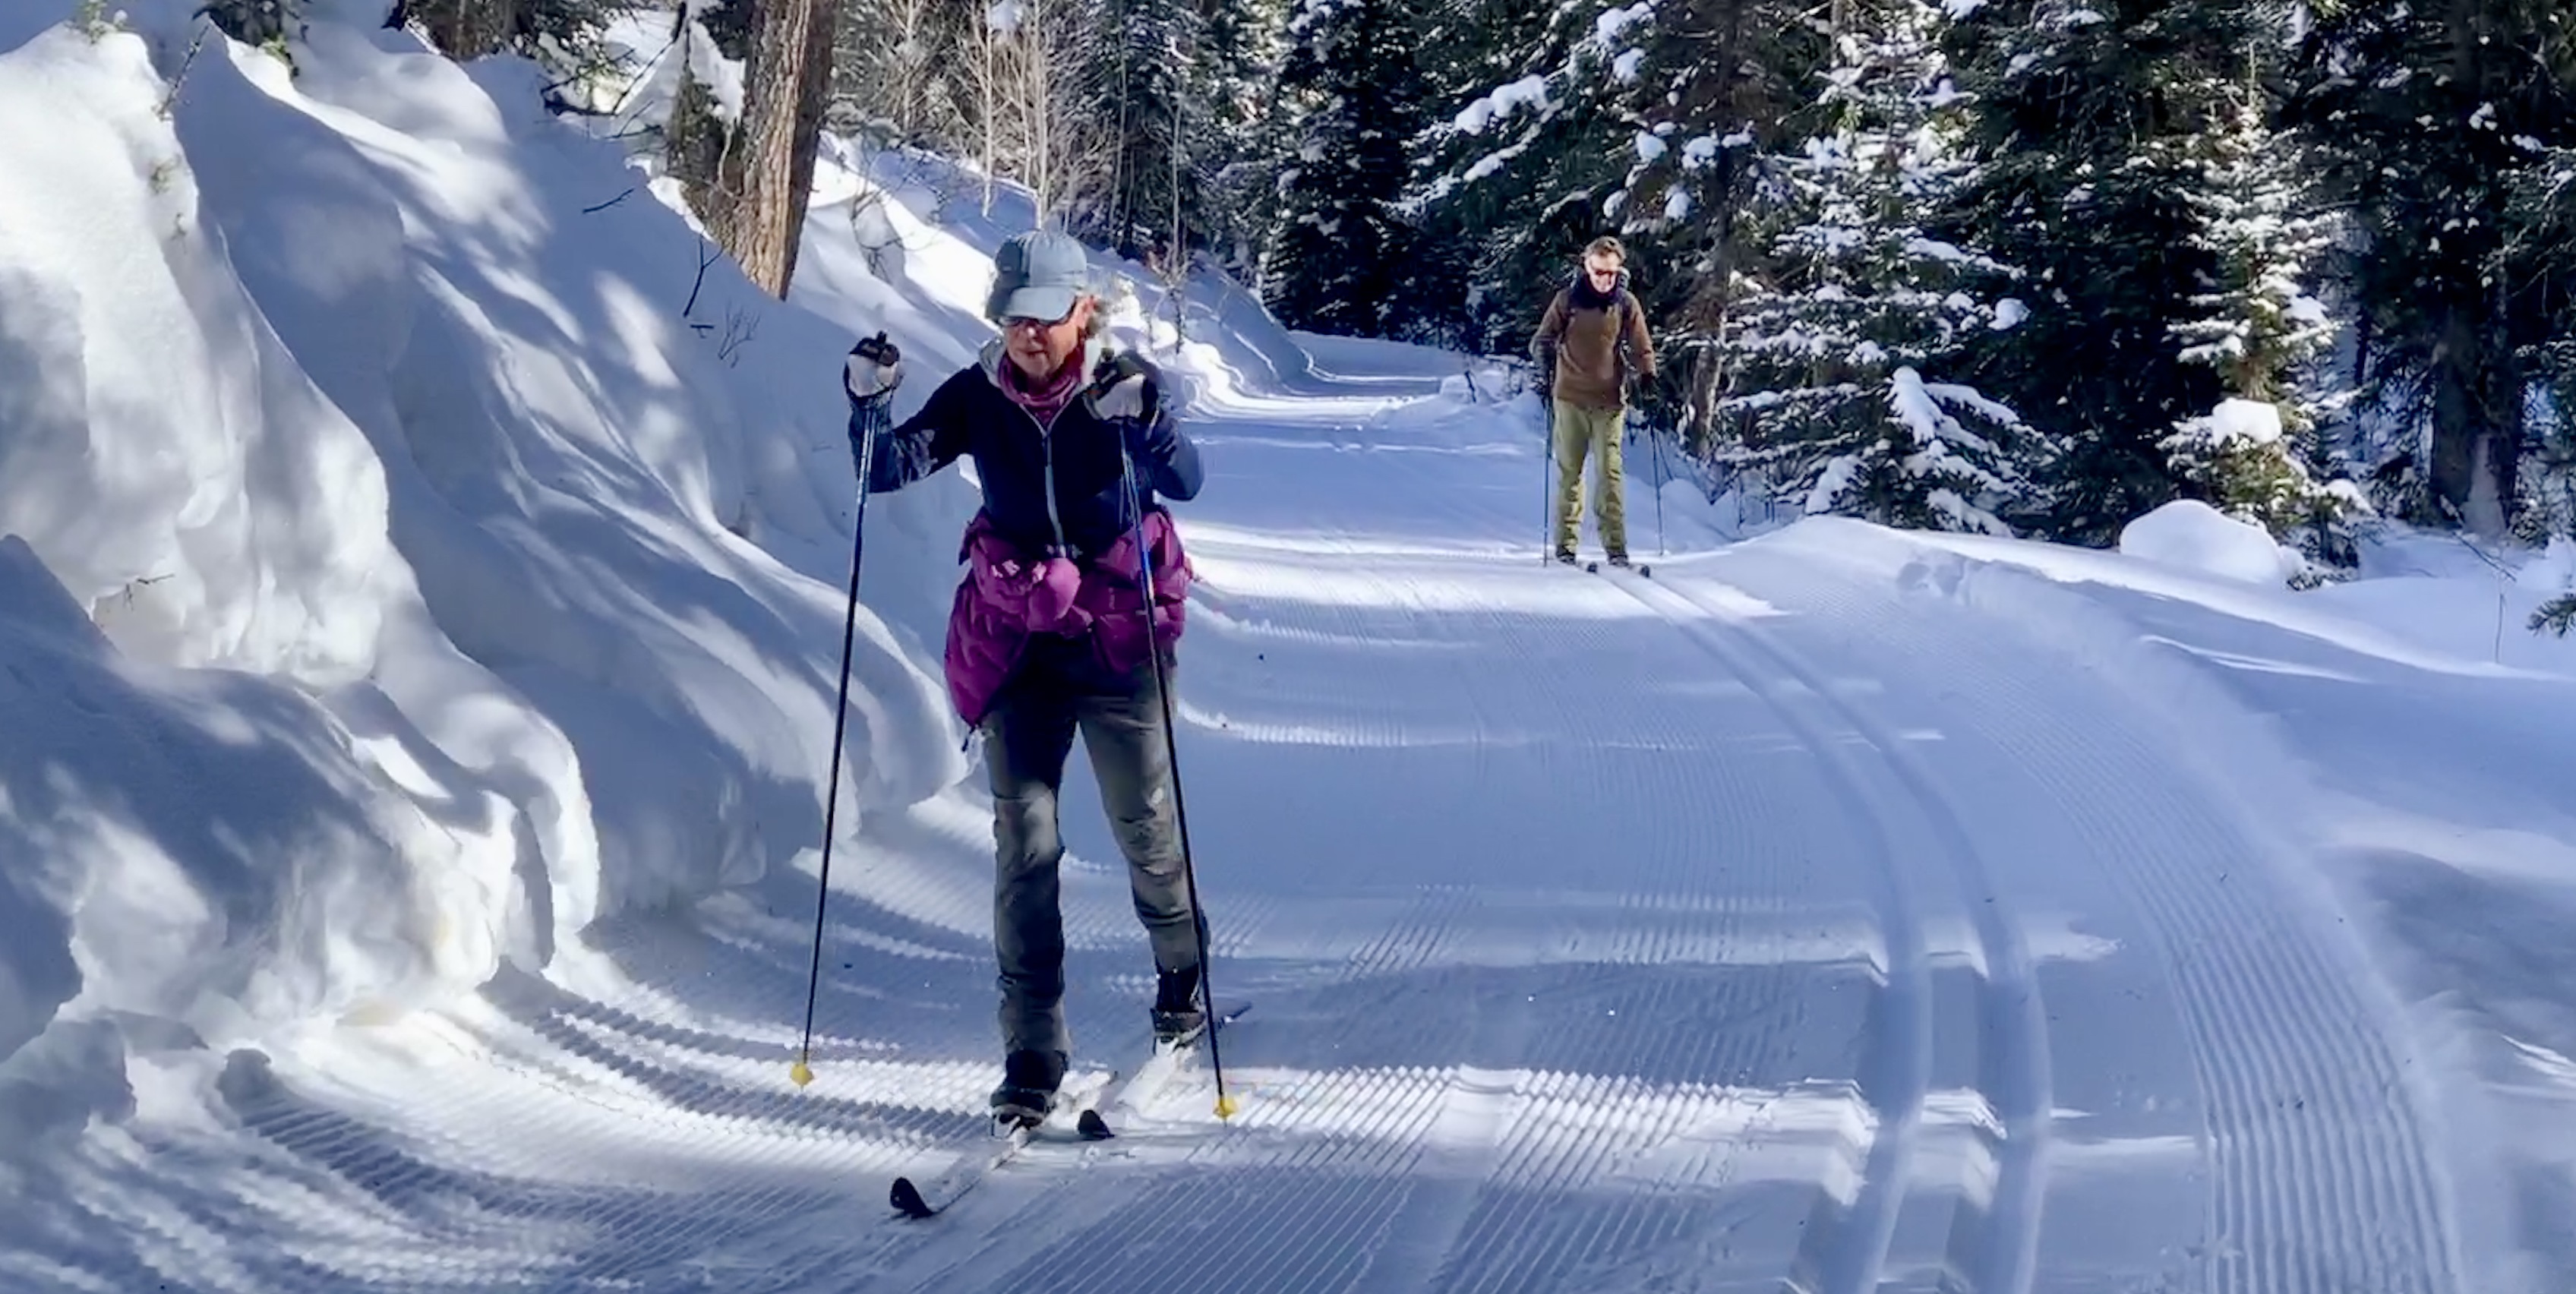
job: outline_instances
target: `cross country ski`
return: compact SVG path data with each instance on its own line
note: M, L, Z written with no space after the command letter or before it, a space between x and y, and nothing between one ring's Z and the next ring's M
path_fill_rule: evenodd
M1082 1140L1106 1140L1116 1135L1099 1111L1106 1109L1134 1112L1150 1106L1185 1069L1212 1028L1231 1024L1250 1009L1250 1003L1237 1003L1217 1014L1212 1025L1180 1040L1156 1042L1146 1063L1130 1071L1114 1071L1070 1083L1058 1093L1054 1107L1042 1118L1031 1121L997 1117L992 1121L995 1144L963 1150L951 1168L924 1184L906 1176L896 1178L890 1189L890 1205L899 1213L914 1220L934 1217L979 1185L988 1175L1010 1163L1034 1140L1041 1140L1043 1130L1059 1128L1069 1116Z
M890 1189L889 1202L896 1211L915 1220L936 1216L978 1185L988 1174L1013 1160L1046 1125L1067 1114L1079 1120L1090 1115L1092 1106L1108 1092L1119 1076L1114 1070L1094 1078L1088 1078L1060 1093L1056 1109L1046 1118L1032 1123L993 1118L989 1138L996 1144L963 1150L950 1168L925 1184L916 1184L910 1176L897 1176Z

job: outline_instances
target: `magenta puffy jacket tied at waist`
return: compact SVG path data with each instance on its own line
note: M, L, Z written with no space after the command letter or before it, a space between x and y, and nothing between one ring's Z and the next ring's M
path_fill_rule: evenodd
M1053 555L1032 561L1002 538L980 510L962 537L960 560L969 566L953 600L945 653L945 674L952 701L968 727L979 727L999 689L1009 680L1033 634L1048 633L1089 640L1096 657L1109 670L1125 674L1148 662L1136 534L1132 529L1089 563ZM1154 639L1167 655L1184 630L1186 596L1194 573L1167 511L1147 509L1142 525L1150 548L1155 589Z

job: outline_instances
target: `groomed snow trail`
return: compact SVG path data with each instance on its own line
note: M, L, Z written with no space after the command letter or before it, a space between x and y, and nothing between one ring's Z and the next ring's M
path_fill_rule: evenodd
M438 1026L233 1068L222 1087L241 1128L96 1149L53 1262L62 1288L121 1288L190 1262L208 1289L1348 1291L2224 1291L2248 1294L2449 1294L2463 1290L2448 1203L2410 1093L2411 1043L2267 810L2259 749L2213 758L2169 702L2103 662L2121 646L2028 578L1916 551L1882 531L1828 524L1658 564L1653 579L1540 564L1536 433L1510 408L1466 409L1382 375L1342 397L1240 402L1198 423L1212 474L1182 523L1202 578L1180 675L1183 770L1220 995L1257 1004L1223 1046L1242 1113L1219 1126L1204 1071L1109 1143L1041 1143L936 1221L897 1220L884 1199L894 1174L935 1172L975 1134L994 1074L987 818L975 786L864 825L835 874L813 1087L786 1082L802 1008L813 880L786 874L683 914L616 924L542 980L514 975ZM1080 755L1064 793L1076 1064L1128 1066L1142 1055L1151 967ZM1652 557L1652 500L1638 494L1630 529ZM130 1252L99 1247L102 1221L133 1237Z

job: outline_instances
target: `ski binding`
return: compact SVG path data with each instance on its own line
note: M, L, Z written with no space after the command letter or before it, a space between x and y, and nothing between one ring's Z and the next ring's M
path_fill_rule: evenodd
M926 1183L917 1184L908 1176L897 1176L890 1189L889 1202L898 1213L913 1219L926 1219L938 1215L980 1183L986 1175L1014 1159L1042 1127L1071 1111L1080 1123L1117 1082L1120 1074L1112 1072L1085 1080L1080 1088L1064 1092L1046 1119L1031 1124L997 1117L991 1120L1001 1144L987 1151L965 1151L948 1171Z
M1229 1025L1250 1010L1249 1002L1233 1004L1213 1017L1208 1026L1189 1040L1174 1044L1156 1044L1151 1057L1124 1080L1113 1084L1110 1092L1080 1112L1076 1128L1086 1140L1105 1140L1116 1135L1101 1113L1105 1109L1121 1108L1132 1111L1147 1105L1180 1070L1183 1063L1203 1044L1210 1030Z

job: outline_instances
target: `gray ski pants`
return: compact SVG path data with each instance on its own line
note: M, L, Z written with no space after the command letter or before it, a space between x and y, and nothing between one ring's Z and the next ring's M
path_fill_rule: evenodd
M1114 835L1127 862L1135 911L1148 935L1158 972L1196 968L1197 946L1170 786L1170 768L1152 663L1123 678L1096 666L1085 652L1054 651L1032 661L1003 691L984 723L985 748L995 806L996 874L994 925L1001 997L999 1021L1006 1050L1072 1050L1062 1011L1065 946L1059 899L1059 864L1064 852L1057 812L1062 775L1077 729L1084 742Z

